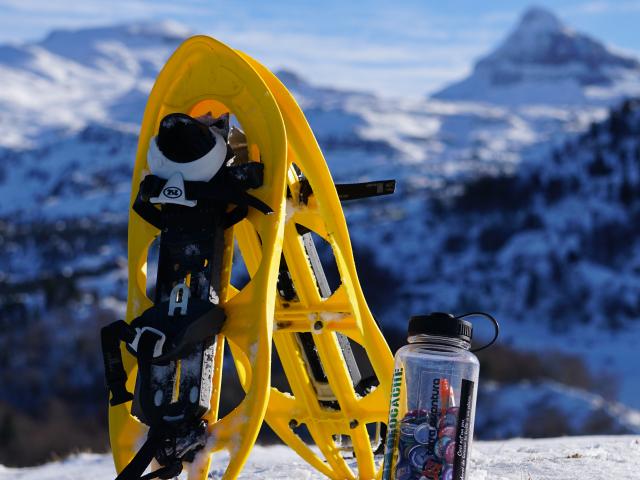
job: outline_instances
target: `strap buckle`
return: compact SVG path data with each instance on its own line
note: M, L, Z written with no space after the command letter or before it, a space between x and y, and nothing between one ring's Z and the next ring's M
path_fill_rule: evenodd
M138 347L139 342L143 333L148 331L158 336L159 337L154 345L153 358L161 357L162 353L164 344L166 340L166 335L159 330L148 326L141 327L143 328L138 327L135 329L136 333L133 341L129 343L131 349L137 353Z

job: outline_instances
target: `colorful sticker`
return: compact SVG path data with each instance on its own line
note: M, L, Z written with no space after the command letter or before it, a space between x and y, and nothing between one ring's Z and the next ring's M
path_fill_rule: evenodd
M391 473L394 462L394 457L398 447L397 443L398 431L398 419L400 408L400 398L403 375L403 369L399 368L394 371L392 382L390 408L390 412L388 430L385 447L385 453L382 480L391 480Z
M421 398L426 400L424 409L409 410L398 422L399 410L400 387L402 383L402 369L394 372L389 429L386 446L383 480L465 480L467 465L468 448L473 402L474 382L462 379L459 407L455 403L455 398L450 378L431 377L426 385L421 386Z

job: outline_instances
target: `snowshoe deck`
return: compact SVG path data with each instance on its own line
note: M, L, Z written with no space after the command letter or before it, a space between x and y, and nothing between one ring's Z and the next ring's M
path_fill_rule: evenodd
M336 479L371 479L380 477L381 470L374 460L376 445L372 444L372 428L387 421L393 359L391 352L369 310L358 280L348 232L339 197L322 153L301 109L286 88L269 70L247 55L240 54L259 73L276 100L283 116L288 144L288 202L278 296L275 305L274 342L293 395L272 388L265 419L273 430L304 459L328 477ZM333 293L327 283L311 237L313 231L330 245L340 275L340 285ZM252 277L259 271L259 246L249 230L240 230L238 235L239 245ZM321 457L295 433L300 426L305 426L320 451ZM345 449L352 450L357 462L357 472L349 466L354 461L345 458ZM390 182L378 182L375 193L389 193ZM357 192L342 188L345 196L357 196Z
M209 411L202 417L207 423L206 444L187 466L190 479L207 479L211 451L227 449L230 456L223 478L236 478L253 446L265 414L270 391L270 366L275 295L284 229L286 164L286 134L279 108L264 82L251 66L234 51L209 37L197 36L186 41L171 57L159 75L149 98L142 125L133 177L128 239L129 281L126 322L130 323L144 314L154 304L146 295L146 271L149 248L160 230L143 220L133 209L138 189L147 166L147 150L162 118L171 112L183 112L195 117L209 112L216 115L228 112L236 116L247 137L249 160L264 164L264 183L250 193L273 209L273 214L265 215L251 209L239 227L227 229L224 233L223 255L214 273L220 277L214 282L220 285L219 302L226 316L222 329L211 349L213 356L213 387ZM146 435L146 427L132 416L130 401L109 408L111 446L117 470L121 472L137 452ZM236 408L223 418L218 418L223 356L225 340L231 345L246 396ZM230 279L235 231L242 232L243 238L261 239L253 250L254 269L250 282L239 291L230 286ZM124 354L124 366L128 379L126 386L128 391L133 391L136 377L136 362L133 356Z

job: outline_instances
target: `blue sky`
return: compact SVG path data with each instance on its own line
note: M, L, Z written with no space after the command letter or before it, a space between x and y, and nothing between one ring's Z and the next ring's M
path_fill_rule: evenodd
M20 43L39 39L54 28L76 28L144 20L174 20L187 25L196 33L210 34L257 57L273 68L288 67L304 75L313 82L394 94L423 95L465 75L472 67L473 61L497 44L509 31L523 12L533 4L550 8L574 29L588 33L615 47L640 57L640 1L606 1L588 0L545 1L495 0L488 2L461 0L451 2L407 0L390 1L326 0L314 2L298 0L269 1L155 0L0 0L0 42Z

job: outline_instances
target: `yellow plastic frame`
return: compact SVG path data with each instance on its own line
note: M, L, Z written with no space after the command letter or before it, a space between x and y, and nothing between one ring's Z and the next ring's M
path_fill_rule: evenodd
M209 422L209 440L206 449L188 467L189 480L205 480L208 474L211 452L223 449L229 450L230 458L223 479L237 478L255 441L266 411L270 390L270 366L276 283L284 229L286 156L286 135L278 106L260 76L232 49L209 37L197 36L186 40L172 56L160 73L148 100L142 124L132 182L128 238L129 282L126 321L131 321L153 304L145 295L147 250L159 231L139 217L131 208L147 164L146 159L149 142L156 133L161 119L168 113L183 112L197 115L209 110L218 115L226 110L235 115L246 133L251 159L264 163L264 185L251 193L273 208L274 213L268 216L251 210L241 228L246 236L248 232L259 233L263 245L254 251L256 268L250 282L240 292L228 286L233 252L233 229L227 230L223 263L223 288L220 300L228 318L216 342L214 381L211 408L206 417ZM131 402L109 409L110 438L116 468L119 472L126 466L144 440L146 428L130 415ZM246 396L236 408L222 419L217 419L225 339L229 342ZM135 360L123 349L125 365L129 377L128 390L133 391L136 375Z
M357 276L346 223L331 175L315 138L303 114L293 97L272 73L250 57L206 36L197 36L185 41L164 66L150 95L143 119L132 183L131 207L145 169L148 143L156 133L160 119L170 112L186 112L195 116L210 111L216 115L228 111L236 116L247 136L251 160L265 163L265 185L251 192L273 208L274 214L266 216L251 210L248 218L226 232L221 301L228 318L216 344L214 386L208 420L211 428L207 447L188 468L188 478L206 480L212 451L227 449L231 455L223 479L236 478L246 461L264 418L284 441L320 472L334 479L380 479L382 468L374 463L366 424L387 421L393 357L367 306ZM158 232L129 209L129 285L126 321L132 321L153 303L145 296L147 250ZM331 245L343 283L329 299L322 300L295 224L301 224L320 235ZM145 428L130 415L130 403L110 408L110 435L114 459L118 472L126 466L145 437ZM355 393L345 363L336 360L342 356L335 332L341 332L362 345L368 353L380 385L363 399ZM313 332L317 349L331 387L342 409L336 411L320 406L294 335L298 332ZM246 396L239 406L222 419L217 419L224 345L228 340ZM282 301L275 291L281 253L287 261L300 301L293 304ZM237 241L252 280L240 291L230 285L234 237ZM288 395L270 387L272 337L294 395ZM300 187L292 164L296 164L308 179L314 192L305 206L291 199L285 223L285 187L290 189L295 200ZM333 435L350 435L357 460L357 473L345 462ZM306 426L317 445L320 455L303 442L289 427L291 419ZM136 371L134 359L123 349L130 390L134 388ZM323 322L320 330L313 328L317 321Z
M381 466L375 464L366 423L387 422L393 365L392 354L370 312L358 280L346 222L331 174L313 133L300 107L285 86L265 67L244 53L239 53L261 75L277 102L283 117L287 136L288 186L292 193L286 220L283 252L300 301L295 303L276 300L275 321L273 339L294 396L272 389L265 419L273 430L304 459L322 473L333 479L354 479L356 475L342 456L333 435L350 435L357 461L357 477L361 479L381 478ZM323 237L332 247L342 282L337 291L328 299L322 299L300 237L296 230L295 224L303 225ZM355 392L345 363L336 359L343 358L335 332L345 334L365 348L380 383L376 390L361 398ZM303 359L299 345L294 337L295 332L313 332L316 347L330 385L340 405L340 412L320 406ZM308 179L314 193L306 205L297 202L300 185L292 164L296 164ZM298 437L289 426L291 420L306 426L326 462ZM243 256L252 275L257 265L251 261L252 253L259 246L239 233L238 238ZM314 326L319 320L323 327L318 331Z

